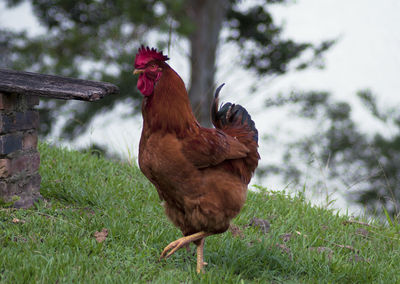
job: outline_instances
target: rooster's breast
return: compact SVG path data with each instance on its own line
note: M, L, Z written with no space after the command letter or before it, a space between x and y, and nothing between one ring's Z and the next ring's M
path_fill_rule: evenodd
M139 164L140 168L147 178L160 190L169 195L174 195L185 194L191 187L191 183L199 174L198 170L186 159L182 152L181 141L171 134L162 134L155 133L150 135L146 141L141 141L139 149Z

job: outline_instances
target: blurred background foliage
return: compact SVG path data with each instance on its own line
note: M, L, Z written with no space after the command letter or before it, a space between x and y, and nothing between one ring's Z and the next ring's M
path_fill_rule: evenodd
M292 115L302 119L304 124L312 124L312 131L301 138L285 144L282 163L275 163L264 166L259 170L259 174L267 175L276 174L282 175L285 181L297 184L306 184L305 177L313 174L310 169L316 169L315 175L307 185L316 188L327 188L330 192L349 193L352 200L366 207L369 212L379 215L384 214L384 208L393 215L398 215L400 206L400 112L398 108L380 109L377 104L376 97L369 89L359 91L356 95L365 108L373 116L386 126L391 132L387 135L377 133L372 135L363 133L352 119L352 108L349 103L333 99L330 93L319 91L298 91L288 95L279 95L275 98L266 100L266 108L276 108L289 107L289 111ZM270 134L266 139L272 142L273 138Z
M150 37L156 37L160 49L167 51L172 36L189 42L190 79L189 94L196 116L203 125L210 125L209 108L215 85L217 47L225 42L234 43L240 49L241 66L261 76L279 76L294 70L302 70L311 66L323 69L323 55L336 41L331 39L315 44L296 41L282 37L283 27L276 23L269 10L270 5L283 5L293 2L289 0L238 1L232 0L143 0L137 1L85 0L81 1L61 0L2 0L11 8L25 2L32 4L34 14L46 32L34 37L25 32L16 32L0 27L0 67L21 70L112 82L120 87L120 95L108 97L95 104L45 100L40 104L41 126L41 136L45 137L53 131L59 117L65 117L61 132L63 138L73 140L83 134L94 117L111 111L119 101L131 106L131 115L138 113L141 97L135 87L136 81L132 74L134 56L139 46L148 42ZM281 146L285 148L282 162L262 166L258 175L281 175L285 182L303 183L307 164L315 163L325 168L327 173L324 180L315 179L313 186L319 187L328 180L335 181L329 190L354 190L352 197L355 201L364 205L372 212L383 212L383 206L393 215L397 214L400 200L400 112L396 109L379 109L375 95L369 90L360 91L357 95L371 115L391 128L391 135L368 135L360 131L352 118L352 108L348 103L336 101L326 91L298 91L268 99L265 104L266 108L287 108L291 116L296 116L314 125L313 132ZM228 37L221 37L222 28L228 31Z
M6 0L8 6L12 7L26 1L30 1L35 15L47 32L43 35L30 37L25 33L18 33L0 29L0 49L2 56L2 66L15 69L107 81L111 82L119 86L121 95L105 98L100 104L79 104L78 108L73 108L75 120L68 120L64 127L63 134L67 139L72 139L84 131L90 121L95 115L111 109L120 100L140 100L132 74L134 56L139 46L146 43L152 32L159 40L158 48L167 48L170 32L183 39L188 39L191 44L191 52L189 56L191 63L191 77L189 91L194 108L200 121L209 126L209 109L214 89L215 61L220 31L225 26L231 33L227 40L236 42L241 49L244 66L261 74L283 74L288 71L289 63L300 56L306 50L313 50L314 56L310 60L298 62L296 68L304 68L315 63L323 51L327 50L333 41L322 42L320 46L314 46L309 43L298 43L281 37L281 28L275 24L268 10L268 5L279 4L287 1L265 1L243 9L238 8L239 1L192 0L188 1L170 0L159 1L151 0L132 1L90 0L81 1L59 0ZM41 105L47 116L42 115L42 134L47 135L51 130L51 123L56 117L64 102L52 103ZM137 106L131 111L139 111Z

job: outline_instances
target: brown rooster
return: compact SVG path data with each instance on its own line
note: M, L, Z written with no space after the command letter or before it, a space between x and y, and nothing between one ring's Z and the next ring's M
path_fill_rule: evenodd
M168 245L161 254L160 258L167 258L182 247L194 242L197 246L197 272L203 272L203 257L204 239L208 236L225 232L229 227L231 219L237 215L245 202L248 184L259 160L258 147L258 132L249 114L242 106L229 103L225 104L218 111L218 94L223 85L216 90L211 112L212 122L216 128L212 129L201 127L193 115L184 83L178 74L165 62L169 58L155 49L144 48L142 45L135 58L135 74L140 74L137 86L144 97L142 105L143 127L139 149L139 165L142 172L155 186L161 200L163 200L166 214L169 218L182 232L184 236Z

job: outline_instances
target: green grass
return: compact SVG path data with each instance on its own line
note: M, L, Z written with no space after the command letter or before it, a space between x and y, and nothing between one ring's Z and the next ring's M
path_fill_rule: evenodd
M64 150L40 144L42 185L41 192L46 199L31 210L17 210L0 207L0 283L133 283L137 282L172 283L267 283L400 283L400 236L395 225L391 226L374 222L369 226L355 223L343 224L351 217L341 216L327 209L313 207L299 194L294 197L260 188L261 193L249 193L245 207L233 223L241 229L242 237L229 232L207 238L205 250L206 272L203 276L195 273L195 257L182 249L166 261L158 261L159 254L167 244L181 236L179 231L165 217L155 190L135 166L113 162L88 154ZM257 227L247 226L253 217L269 220L271 227L266 235ZM108 229L108 236L102 244L96 241L94 232ZM291 234L285 242L283 238L284 234Z

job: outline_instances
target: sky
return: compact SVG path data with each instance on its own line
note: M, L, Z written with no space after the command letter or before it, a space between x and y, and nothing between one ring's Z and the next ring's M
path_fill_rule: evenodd
M390 135L390 131L367 115L367 113L358 102L355 93L361 89L370 88L378 97L378 105L385 107L400 105L400 52L400 0L297 0L291 4L270 6L276 20L284 25L284 36L295 40L316 43L329 39L337 39L337 43L325 54L325 70L313 68L300 72L293 72L280 78L256 78L255 74L239 67L236 59L240 53L232 43L219 46L216 78L217 84L226 82L221 94L222 101L234 101L246 107L255 121L260 133L267 133L274 129L283 132L287 130L275 126L283 117L276 113L268 113L262 107L263 101L277 93L293 90L323 90L330 91L336 99L350 102L354 110L353 117L362 130L369 132L379 131ZM127 113L126 107L120 104L113 112L95 119L91 125L89 132L77 141L74 146L86 146L95 141L106 144L114 151L132 159L136 158L141 127L141 117L127 119L120 114ZM0 0L0 25L19 30L26 29L33 35L42 31L34 17L28 3L11 10L4 9L4 3ZM181 54L188 54L188 42L174 41L169 55L170 64L181 76L188 86L189 72L188 58ZM260 148L262 160L266 161L279 159L278 152L261 143ZM282 186L272 179L265 186L276 189ZM340 208L347 208L344 199L336 196ZM257 86L257 93L249 95L251 86Z
M306 88L321 88L332 90L336 97L342 99L352 97L357 90L368 87L379 96L382 105L390 105L399 103L398 89L400 91L400 55L399 51L400 43L400 1L394 0L383 0L379 1L369 0L326 0L322 1L314 0L304 0L287 8L279 7L276 12L282 19L286 19L287 23L285 33L295 39L316 41L329 38L338 38L338 43L326 54L326 69L320 72L308 71L287 78L279 83L278 88L288 84Z

